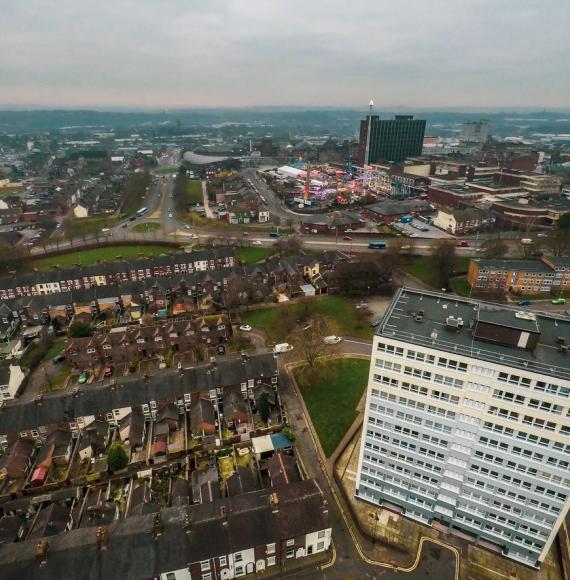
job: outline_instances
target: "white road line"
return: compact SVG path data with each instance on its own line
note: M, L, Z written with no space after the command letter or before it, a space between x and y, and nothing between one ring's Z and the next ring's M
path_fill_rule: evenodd
M360 341L349 339L343 339L344 342L352 343L356 344L360 344L368 346L372 347L371 346L373 345L369 342Z

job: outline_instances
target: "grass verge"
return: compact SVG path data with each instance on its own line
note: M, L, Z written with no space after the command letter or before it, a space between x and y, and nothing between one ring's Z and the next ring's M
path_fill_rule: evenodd
M32 267L42 270L46 270L57 265L62 268L68 268L78 264L85 266L91 265L101 261L114 261L119 256L126 260L134 259L140 257L148 257L171 253L177 250L177 247L172 247L156 245L144 245L111 246L107 246L95 249L80 251L42 258L37 259L32 261Z
M294 370L294 375L310 415L323 449L327 457L332 454L356 417L356 407L366 387L369 369L369 361L361 359L341 358L339 359L326 359L316 373L311 374L306 366L298 367Z
M440 286L437 273L433 267L431 256L419 256L403 266L404 270L413 276L436 289L440 289ZM473 258L465 256L456 257L455 270L456 273L463 273L467 271L469 261Z
M201 181L195 180L188 182L187 187L186 196L186 200L187 204L194 205L198 204L202 205L204 200L203 196L202 185Z
M373 334L368 318L362 310L357 310L350 300L336 296L328 296L324 298L293 304L278 305L241 314L242 321L264 331L271 342L284 342L299 320L303 320L313 315L323 315L329 320L333 334L351 336L366 339L371 339Z
M138 224L131 229L135 232L139 233L143 233L155 231L161 229L161 224L156 222L148 222L144 223Z
M253 263L258 262L270 256L276 251L271 248L257 247L242 247L240 248L235 248L236 253L240 260L245 264Z

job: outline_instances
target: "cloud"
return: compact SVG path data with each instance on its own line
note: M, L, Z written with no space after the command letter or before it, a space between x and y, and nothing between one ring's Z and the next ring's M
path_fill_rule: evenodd
M372 96L379 105L416 107L475 106L570 106L570 42L566 27L570 19L570 4L565 0L551 0L541 3L530 0L434 0L430 2L374 0L312 0L217 0L213 2L190 0L118 0L87 3L68 0L31 0L9 3L3 9L0 42L0 105L85 106L131 106L140 107L290 105L364 106Z

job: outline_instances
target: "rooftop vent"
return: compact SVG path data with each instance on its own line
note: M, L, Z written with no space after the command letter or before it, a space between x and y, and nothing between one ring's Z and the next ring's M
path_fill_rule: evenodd
M424 316L418 313L416 313L414 317L414 320L419 323L423 322Z
M430 337L434 342L436 341L438 337L438 334L435 330L431 332Z
M452 317L454 316L450 316L446 318L446 327L449 329L453 329L459 332L463 327L464 326L464 322L462 318L458 317L459 318Z
M537 320L536 319L536 315L530 312L521 311L517 311L514 316L518 319L533 321Z

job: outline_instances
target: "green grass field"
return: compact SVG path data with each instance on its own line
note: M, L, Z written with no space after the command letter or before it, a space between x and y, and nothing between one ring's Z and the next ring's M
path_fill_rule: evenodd
M303 367L295 369L295 378L298 384L325 453L327 457L331 455L356 417L356 407L366 387L369 369L369 360L341 358L324 361L324 371L318 373L316 378L309 379Z
M237 256L246 264L258 262L266 258L274 253L274 250L270 248L258 247L241 247L235 249Z
M60 354L63 350L66 342L65 339L56 339L50 347L46 352L43 359L46 360L53 358Z
M137 224L131 229L135 232L140 233L145 233L160 230L162 226L160 223L154 222L147 222L145 223Z
M71 237L74 238L83 235L93 234L100 231L104 228L111 227L115 225L126 216L120 215L118 216L112 215L107 217L75 218L69 225L66 231L67 237Z
M202 205L203 203L203 196L202 185L201 181L197 180L192 180L194 181L189 181L187 185L186 200L187 203L193 205L199 204Z
M294 304L286 304L241 314L243 322L265 332L270 342L283 342L294 328L297 320L316 314L325 316L330 321L332 333L342 336L352 336L365 339L371 339L373 334L368 318L348 300L337 296L328 296L321 299Z
M403 269L408 272L408 273L434 288L439 289L437 274L435 270L433 269L431 256L422 256L416 258L408 264L404 264ZM468 267L469 262L472 258L470 257L462 256L456 258L455 272L460 273L466 272Z
M454 292L459 295L468 297L472 292L467 280L466 276L458 276L450 279L450 284L453 291Z
M106 246L101 248L81 251L77 250L69 253L37 259L31 262L32 267L42 270L46 270L53 266L57 265L62 268L72 267L76 264L80 264L85 266L94 264L98 261L113 261L119 256L127 260L134 259L138 257L148 257L171 253L177 250L177 247L173 247L154 245L144 245L113 246Z

